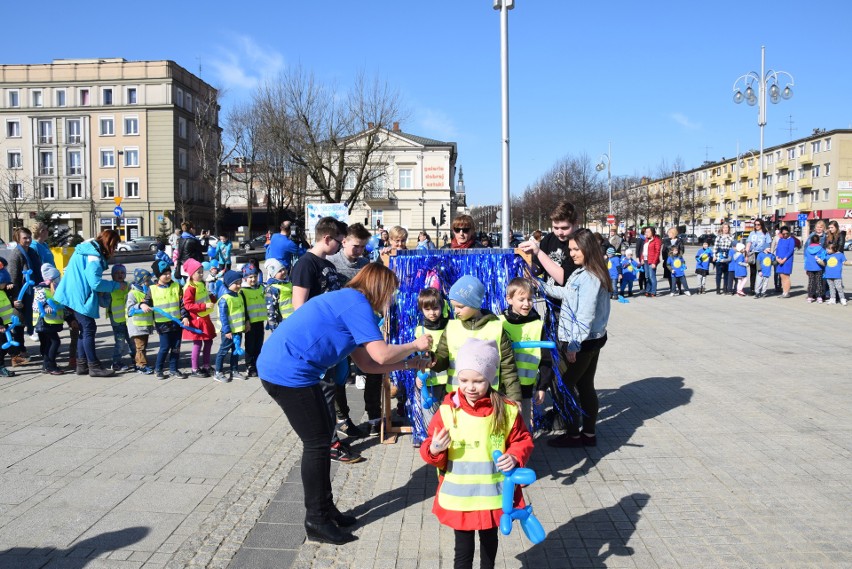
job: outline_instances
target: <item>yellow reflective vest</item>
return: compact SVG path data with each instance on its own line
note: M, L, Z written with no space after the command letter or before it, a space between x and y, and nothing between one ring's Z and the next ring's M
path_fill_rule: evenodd
M276 283L271 285L278 289L279 293L278 298L278 306L282 321L288 318L294 311L292 304L292 297L293 287L292 283L286 282L288 283Z
M174 318L180 320L180 298L181 294L180 287L176 282L172 281L166 288L158 285L154 285L149 289L154 307L161 309ZM154 321L158 323L168 322L172 320L158 312L154 312Z
M253 324L266 321L266 312L265 297L263 288L259 286L252 288L241 288L240 293L243 297L244 302L248 313L249 322Z
M129 318L133 325L143 329L154 325L154 313L152 312L146 313L139 310L133 316ZM128 293L134 296L137 305L144 302L146 295L141 291L134 288Z
M449 320L445 332L449 357L449 366L447 370L448 380L448 391L455 391L458 386L458 381L455 375L455 361L462 346L469 338L475 338L495 341L498 353L497 377L493 379L492 387L496 389L499 384L500 367L499 363L502 359L501 345L503 330L500 320L496 319L486 323L482 328L471 330L464 328L460 320Z
M0 291L0 319L2 319L2 324L5 326L9 326L10 322L14 309L7 295L6 291Z
M230 333L235 334L245 332L245 306L242 295L236 294L226 294L223 297L227 306L230 329ZM221 331L221 321L217 321L220 329Z
M541 348L514 348L515 360L521 385L535 385L541 360ZM501 314L500 319L505 330L513 343L528 341L540 341L544 322L540 319L520 324L513 324L508 321L505 316Z
M119 289L115 289L110 293L111 301L108 310L108 315L113 324L120 324L126 322L126 302L129 291L129 287L123 290Z
M502 505L502 485L503 475L497 468L492 457L494 449L505 453L507 432L497 435L491 433L492 416L478 418L448 404L442 404L439 409L445 428L449 429L451 441L448 451L448 463L444 478L438 493L438 503L443 509L457 511L478 511L500 509ZM517 406L505 404L509 429L514 424L518 413Z
M211 306L198 313L198 317L203 317L212 313L214 309L214 303L211 302L210 295L205 283L202 281L189 281L187 286L192 286L195 290L195 300L197 303L204 302L211 305Z
M440 372L429 372L429 376L426 381L426 385L430 386L439 385L446 385L448 382L448 372L447 370ZM418 326L415 331L415 337L419 337L425 334L428 334L432 336L433 341L432 345L437 346L441 339L441 338L445 331L444 329L438 330L431 330L427 329L423 326Z
M59 310L51 313L49 313L45 310L43 319L45 324L64 324L64 307L60 306ZM46 298L45 303L45 309L47 306L47 300L52 300L54 295L50 288L44 287L44 293ZM37 322L42 315L37 306L33 306L33 323Z

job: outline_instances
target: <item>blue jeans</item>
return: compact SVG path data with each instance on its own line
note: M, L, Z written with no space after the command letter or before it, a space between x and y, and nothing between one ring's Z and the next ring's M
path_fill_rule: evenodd
M121 323L119 324L113 324L112 326L115 342L112 354L112 364L120 364L122 357L125 353L132 356L135 352L135 348L131 346L128 334L126 323Z
M79 325L80 331L80 337L77 347L77 360L87 362L91 365L100 366L100 362L97 357L95 343L95 338L97 331L97 325L95 319L79 312L75 312L76 319Z
M224 360L230 350L230 360L231 372L236 372L238 368L239 356L234 353L235 344L233 338L229 339L222 333L220 347L215 360L215 371L220 372L223 370Z
M158 332L159 336L159 351L156 358L155 369L158 373L162 371L167 356L168 355L170 371L177 373L180 354L180 347L182 330L179 328L176 330L170 330L167 332Z
M650 263L646 262L644 264L644 270L646 277L646 293L657 295L657 288L656 267L652 267Z

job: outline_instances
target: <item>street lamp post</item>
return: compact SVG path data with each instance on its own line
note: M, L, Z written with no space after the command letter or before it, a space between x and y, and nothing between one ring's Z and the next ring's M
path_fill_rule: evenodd
M607 171L607 182L609 206L608 215L613 215L612 199L611 176L611 141L608 145L608 152L601 155L599 163L596 166L596 171L601 172L605 167Z
M422 190L421 196L418 200L420 207L421 205L422 221L422 229L425 233L427 230L425 224L425 205L426 201L425 196L425 190Z
M510 193L509 170L509 77L508 54L508 10L514 9L514 0L493 0L493 8L500 11L501 49L501 78L502 150L502 230L501 234L503 246L507 246L510 241Z
M116 158L116 168L117 172L116 176L116 180L114 188L114 197L121 197L121 187L120 168L120 164L124 154L124 150L118 150ZM117 226L116 228L120 235L121 232L121 218L117 216L116 222ZM121 202L117 201L116 203L117 205ZM125 240L127 237L125 234Z
M766 124L766 99L768 90L770 102L777 104L781 98L790 99L793 95L792 87L795 83L792 75L785 71L765 70L765 47L761 46L761 69L759 74L753 70L737 78L733 86L734 94L733 100L737 105L745 100L749 106L758 105L758 125L760 129L759 174L759 194L758 215L762 220L763 212L764 178L763 173L764 167L763 163L764 145L764 128ZM785 74L790 80L782 90L779 86L779 82ZM757 95L752 86L757 83ZM740 87L745 87L744 92Z

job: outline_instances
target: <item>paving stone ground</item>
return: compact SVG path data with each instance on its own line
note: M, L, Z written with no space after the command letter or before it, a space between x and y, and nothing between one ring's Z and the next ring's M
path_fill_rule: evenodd
M540 479L526 491L549 537L533 547L517 527L500 541L497 567L715 567L852 567L852 459L852 389L849 378L852 307L806 304L800 263L791 300L701 296L634 300L613 306L609 343L603 350L597 380L601 403L597 448L553 450L538 440L531 465ZM451 566L453 535L430 514L436 479L405 436L395 445L379 445L371 438L354 443L368 460L356 465L337 465L333 482L339 506L359 514L358 541L342 547L304 543L298 464L300 445L285 419L255 380L222 385L199 379L162 381L134 374L111 378L42 375L28 365L18 377L0 380L0 568L163 568L167 567L434 568ZM104 357L110 348L106 326L102 326ZM351 388L350 401L357 402L363 393Z

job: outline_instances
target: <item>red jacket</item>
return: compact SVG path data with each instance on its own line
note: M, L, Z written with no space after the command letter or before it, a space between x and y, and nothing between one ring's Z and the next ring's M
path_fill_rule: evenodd
M207 299L195 299L196 288L188 283L183 291L183 299L184 307L189 313L190 326L202 330L204 333L200 335L184 329L182 333L182 339L187 340L212 340L216 335L215 328L209 315L200 318L199 314L204 308L201 303L214 303L214 298L211 293Z
M443 475L439 473L439 480L432 510L442 524L458 530L477 530L498 527L500 518L503 513L502 509L486 510L465 512L446 510L439 505L437 495L443 480ZM517 458L519 468L526 464L533 449L533 440L519 412L506 440L506 452ZM429 450L433 434L444 427L443 421L440 413L436 413L427 430L428 436L420 447L421 458L426 462L442 471L448 467L448 451L443 451L434 457ZM480 417L490 416L493 410L489 396L481 399L471 406L465 397L458 392L448 394L442 403L459 406L466 413ZM515 507L525 507L520 486L515 487Z
M648 259L643 259L643 253L644 245L637 253L640 263L648 262L651 264L656 266L660 261L660 255L662 244L661 238L655 234L652 239L648 243Z

